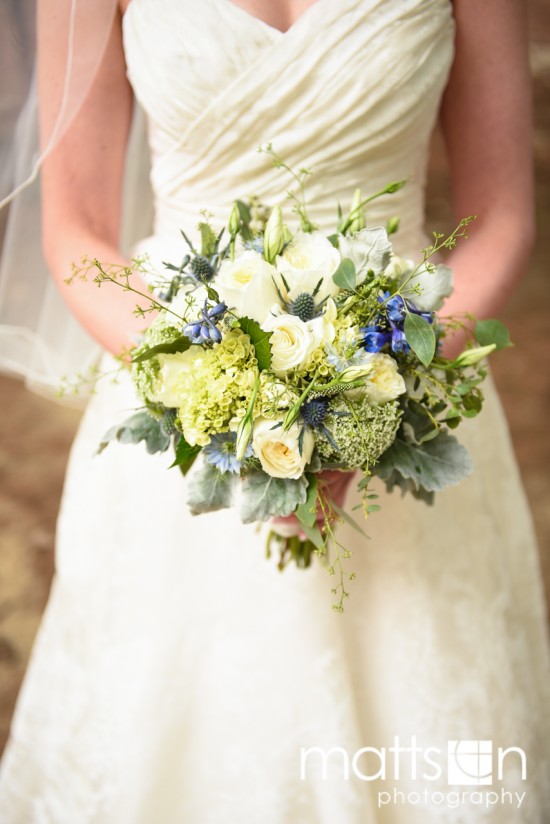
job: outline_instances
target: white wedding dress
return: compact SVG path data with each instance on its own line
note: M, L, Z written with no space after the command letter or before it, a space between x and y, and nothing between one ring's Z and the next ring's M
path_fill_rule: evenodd
M545 824L550 806L550 683L543 597L533 530L500 406L490 383L484 413L457 432L472 453L477 470L470 479L438 496L434 506L382 493L382 511L368 519L369 540L342 526L342 539L353 547L352 564L357 573L343 616L331 611L333 580L318 562L306 571L290 568L281 574L264 553L265 527L243 526L233 510L194 518L187 511L185 481L166 454L151 456L140 446L111 445L101 456L93 456L103 432L139 404L127 375L116 385L103 380L88 406L72 450L58 523L57 576L19 701L2 771L0 817L3 824L423 824L435 823ZM450 0L319 0L284 34L224 0L133 0L123 22L129 77L148 118L156 212L154 236L140 246L169 259L180 228L194 227L199 209L208 208L222 226L234 197L255 194L275 203L289 182L256 147L268 140L291 165L307 165L316 170L308 188L312 217L327 231L334 227L336 201L347 204L356 185L371 193L393 180L410 179L401 192L376 202L367 215L371 226L399 213L398 252L413 257L423 245L423 194L428 143L453 55L453 10ZM523 749L528 766L524 781L518 756L506 758L503 779L479 786L449 784L445 765L449 740ZM444 767L440 779L431 778L425 762L415 778L405 755L398 775L389 752L397 735L402 746L441 749ZM344 762L364 746L387 750L386 779L362 780L379 772L381 755L362 755L346 779ZM302 748L342 748L329 757L325 781L318 754L309 756L301 776ZM480 791L526 793L520 807L505 799L486 807ZM459 805L449 801L452 789L466 792ZM402 792L389 803L380 803L381 792Z

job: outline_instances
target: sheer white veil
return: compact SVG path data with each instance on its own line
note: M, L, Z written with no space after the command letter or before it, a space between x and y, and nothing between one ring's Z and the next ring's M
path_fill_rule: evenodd
M66 54L58 56L58 76L48 78L49 87L57 91L56 113L49 125L42 124L39 138L38 98L36 76L35 0L2 0L0 7L0 60L3 65L0 81L0 370L23 377L30 389L55 398L63 378L88 372L101 353L100 347L79 324L66 305L43 260L41 237L40 168L76 116L91 86L103 55L118 9L118 0L38 0L39 48L47 48L49 27L65 27ZM126 252L139 237L148 234L151 210L142 210L144 202L151 202L148 180L148 158L143 114L136 108L127 160L122 247ZM140 214L132 213L132 204L140 203ZM75 402L84 402L87 394L81 392ZM63 400L73 404L74 399L68 394Z

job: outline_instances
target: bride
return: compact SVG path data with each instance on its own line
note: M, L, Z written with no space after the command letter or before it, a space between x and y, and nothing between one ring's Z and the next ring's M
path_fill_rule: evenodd
M344 542L353 547L357 577L343 616L330 611L330 581L322 565L281 573L263 556L264 535L229 511L193 519L186 509L185 478L167 468L167 457L116 444L93 456L105 430L139 404L127 374L116 384L103 380L89 403L71 452L58 524L56 578L19 701L0 780L0 819L7 824L151 824L259 824L414 824L440 821L542 824L550 803L549 657L536 545L503 414L491 384L483 413L460 432L477 465L473 477L439 495L434 507L381 492L382 512L369 520L369 541L341 526ZM147 114L155 209L154 233L137 248L167 259L180 228L192 226L203 207L222 226L234 197L256 193L272 206L287 183L256 148L269 140L290 164L315 168L308 194L312 218L324 231L332 228L336 201L347 202L356 185L371 193L394 179L408 178L409 184L392 198L378 200L367 216L370 225L383 225L394 213L402 216L396 251L412 258L423 246L423 196L429 137L439 112L448 148L455 214L480 216L470 239L450 255L456 289L445 311L494 315L526 267L533 235L529 81L522 4L469 0L234 0L132 0L121 4L92 88L76 118L43 166L44 247L51 270L73 313L104 349L103 367L141 331L131 294L63 281L84 252L108 262L125 262L119 250L122 177L134 93ZM63 56L64 21L48 19L43 1L39 35L42 128L50 131L59 93L50 79ZM346 506L356 504L351 486Z

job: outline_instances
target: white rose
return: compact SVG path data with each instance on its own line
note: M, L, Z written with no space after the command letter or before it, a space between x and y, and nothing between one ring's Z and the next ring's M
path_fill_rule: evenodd
M161 367L158 376L154 393L149 394L149 399L155 403L161 403L168 407L176 408L182 405L185 399L187 377L197 359L202 353L201 347L191 347L184 352L172 354L161 354L157 356Z
M331 297L325 303L322 314L319 317L307 322L307 324L316 341L315 348L322 342L326 344L332 344L335 338L336 334L334 323L337 318L337 308Z
M450 268L442 264L436 265L431 271L423 264L408 282L402 292L403 296L408 298L422 311L437 311L442 307L445 298L453 292L453 273ZM404 275L401 280L402 283L409 275Z
M272 419L259 418L255 421L252 440L254 451L266 473L274 477L296 479L302 477L306 464L310 461L314 446L314 437L307 427L304 433L300 451L299 443L301 428L295 423L284 433L282 426L282 418L279 422L281 425L274 429L277 423Z
M271 367L275 375L282 376L290 370L306 363L315 349L319 346L323 338L323 328L313 322L304 322L299 317L286 313L271 314L262 325L264 331L272 332L270 342L272 358Z
M374 403L380 405L395 399L406 391L405 382L402 375L398 371L396 361L388 354L370 354L371 371L365 378L365 390L370 400Z
M228 259L223 261L215 281L214 285L221 299L240 316L247 316L261 323L265 320L272 305L278 301L278 295L273 279L276 274L276 269L264 259L261 254L253 250L247 250L232 261Z
M297 232L290 244L285 249L282 255L277 257L276 262L278 272L277 283L284 299L288 301L294 300L300 293L313 293L321 280L321 285L316 295L316 301L320 303L325 297L337 295L339 289L333 281L332 276L338 267L341 259L339 252L321 232L306 233L302 232Z
M368 271L372 270L376 274L381 273L389 263L392 250L392 246L386 231L383 227L369 229L365 228L350 237L339 235L339 247L342 258L348 258L352 260L355 266L357 279L357 284L361 284L364 280Z

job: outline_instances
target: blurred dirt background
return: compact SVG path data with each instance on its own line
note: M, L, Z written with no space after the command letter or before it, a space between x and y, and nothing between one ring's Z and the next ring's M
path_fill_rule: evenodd
M6 738L15 700L47 598L54 565L53 557L56 518L68 452L80 417L79 413L28 392L19 381L0 375L0 398L2 413L0 438L0 752ZM545 0L529 0L532 62L536 111L535 147L538 189L538 245L530 270L502 318L510 327L515 348L495 356L492 361L493 369L509 421L515 449L535 519L547 588L550 589L550 439L547 412L550 405L550 348L547 337L550 324L550 297L549 278L550 258L550 46L550 4ZM435 140L428 201L428 227L450 227L444 157L438 136Z

